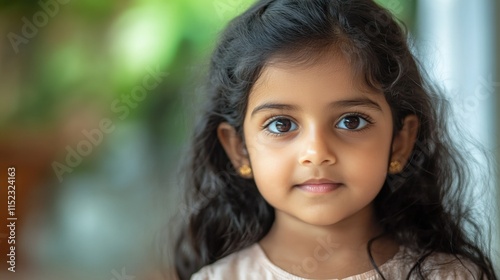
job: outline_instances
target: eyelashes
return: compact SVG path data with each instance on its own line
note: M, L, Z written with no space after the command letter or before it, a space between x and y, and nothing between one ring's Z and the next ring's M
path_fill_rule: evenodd
M364 114L358 113L360 112L357 112L353 113L349 113L342 116L339 122L338 121L335 127L342 129L353 131L360 131L362 130L369 125L373 124L373 119L370 117Z
M275 134L281 134L296 130L298 129L298 125L292 120L291 119L286 117L276 116L270 120L266 123L264 128L269 132Z
M262 130L268 135L277 137L282 136L297 130L299 126L296 121L292 118L288 116L278 115L274 115L268 117L267 121L262 125ZM334 126L335 128L351 132L360 132L368 128L374 124L374 120L369 116L363 113L359 112L350 112L342 115L336 122Z

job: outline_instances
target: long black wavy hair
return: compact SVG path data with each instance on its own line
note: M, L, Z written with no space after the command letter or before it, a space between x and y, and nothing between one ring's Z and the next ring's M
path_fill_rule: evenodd
M420 123L416 144L409 162L400 174L388 176L381 191L375 199L375 210L381 226L400 244L421 253L420 258L409 274L425 280L421 265L427 256L436 251L464 257L477 265L481 273L478 278L496 279L491 262L479 239L481 231L463 198L469 183L470 170L463 164L469 161L453 144L445 125L447 104L424 79L422 72L409 47L405 30L388 11L369 0L261 0L230 22L223 34L211 58L205 104L194 132L191 149L186 168L185 188L186 194L185 221L176 241L174 258L176 271L180 279L187 279L200 268L257 242L267 234L274 220L274 210L259 193L254 181L237 175L217 137L217 126L226 121L241 134L249 92L268 61L277 57L291 63L303 62L332 47L341 52L369 86L383 92L392 112L395 130L401 129L403 119L410 114L416 115Z

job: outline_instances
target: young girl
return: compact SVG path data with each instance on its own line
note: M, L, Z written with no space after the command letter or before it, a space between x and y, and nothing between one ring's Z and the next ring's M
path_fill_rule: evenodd
M480 232L462 198L468 183L466 160L452 145L445 128L442 107L438 97L424 81L401 27L386 10L369 0L261 0L229 24L211 59L207 106L195 131L186 184L189 211L186 225L179 237L176 249L176 268L179 279L496 279L491 262L476 240Z

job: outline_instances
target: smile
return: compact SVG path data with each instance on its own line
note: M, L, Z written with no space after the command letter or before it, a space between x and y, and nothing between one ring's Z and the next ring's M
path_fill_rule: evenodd
M314 193L327 193L332 191L340 187L340 184L315 184L313 185L297 185L298 188L304 191Z
M326 193L334 191L342 185L341 183L337 183L329 180L322 179L320 180L309 180L301 184L294 186L306 192L315 193Z

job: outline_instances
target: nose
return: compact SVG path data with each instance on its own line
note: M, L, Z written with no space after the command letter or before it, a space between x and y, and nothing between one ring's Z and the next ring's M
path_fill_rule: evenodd
M303 136L304 140L301 145L304 147L300 154L299 159L300 164L305 165L312 165L316 166L323 165L330 165L335 164L337 160L333 150L331 137L328 137L327 133L321 133L312 129L311 131Z

